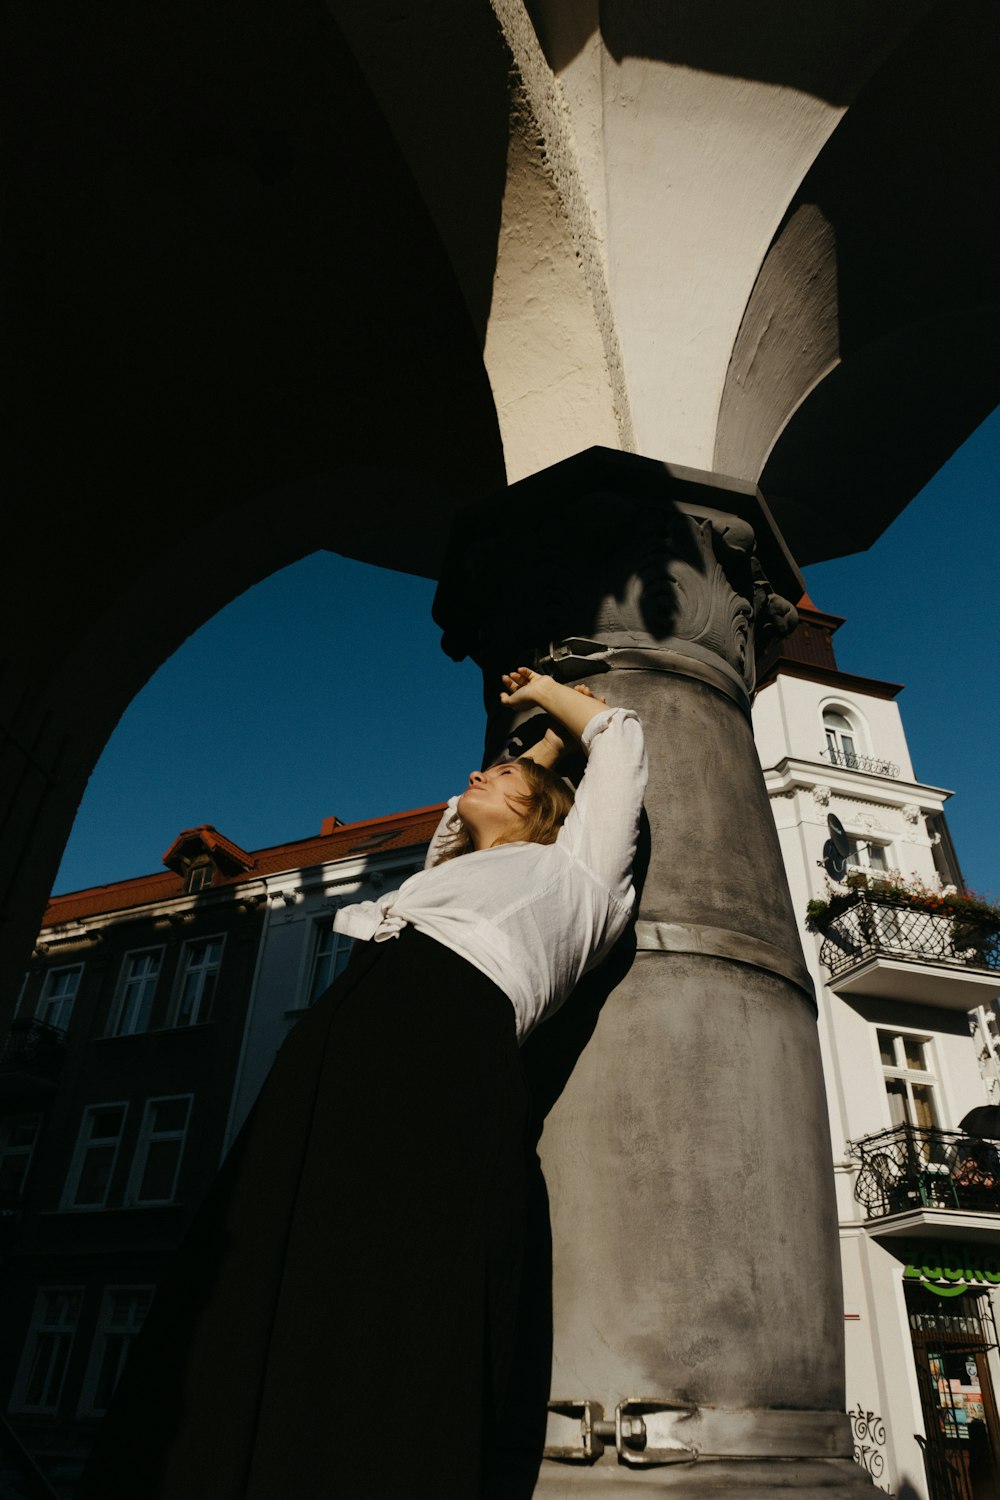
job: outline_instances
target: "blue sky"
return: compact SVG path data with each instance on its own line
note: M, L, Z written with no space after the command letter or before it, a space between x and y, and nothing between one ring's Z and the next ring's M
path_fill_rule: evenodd
M350 821L440 801L460 786L481 755L482 697L478 669L445 658L430 613L434 584L321 552L278 572L221 611L162 666L125 713L91 778L54 889L65 892L158 869L162 855L181 829L207 821L248 850L311 835L331 813ZM1000 721L995 683L997 635L991 588L1000 563L996 507L1000 470L1000 410L970 439L869 552L806 569L809 592L818 607L848 618L835 639L841 669L907 684L899 701L918 778L956 791L947 814L968 885L1000 897L1000 817L995 770Z
M972 890L1000 899L1000 812L998 778L1000 759L1000 698L997 691L997 650L1000 640L994 596L1000 563L1000 413L997 409L867 552L805 569L810 595L818 607L848 617L834 639L841 669L906 684L898 700L917 778L955 792L945 810L966 882Z

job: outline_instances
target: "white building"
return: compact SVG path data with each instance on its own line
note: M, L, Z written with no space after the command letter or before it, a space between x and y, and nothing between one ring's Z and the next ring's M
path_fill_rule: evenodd
M937 889L963 885L942 813L949 792L916 781L892 685L839 672L831 641L840 619L820 613L807 598L800 607L801 626L765 664L754 710L755 734L817 997L838 1198L847 1350L847 1390L859 1458L882 1489L907 1500L985 1500L1000 1495L1000 1431L996 1402L1000 1376L991 1286L1000 1285L1000 1163L993 1148L957 1134L959 1123L971 1108L998 1101L995 1002L1000 986L989 936L957 928L953 916L908 908L863 892L832 922L806 923L806 904L847 888L830 880L823 867L834 814L848 837L847 872L899 872L907 882Z

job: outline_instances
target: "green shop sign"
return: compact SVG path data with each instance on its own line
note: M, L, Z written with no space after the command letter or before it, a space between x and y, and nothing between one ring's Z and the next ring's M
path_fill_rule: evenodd
M911 1244L903 1274L903 1282L918 1283L934 1294L944 1297L956 1297L974 1288L1000 1286L1000 1252L973 1243L957 1244L928 1242Z

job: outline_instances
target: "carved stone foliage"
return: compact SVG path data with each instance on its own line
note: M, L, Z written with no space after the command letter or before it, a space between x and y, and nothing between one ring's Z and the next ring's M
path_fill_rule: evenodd
M776 593L771 587L755 557L753 561L754 583L754 602L755 654L759 656L772 640L783 638L791 633L798 624L798 612L789 600Z
M502 509L472 518L457 532L435 603L435 616L444 629L443 648L456 659L471 655L489 676L515 660L547 665L567 657L592 663L594 670L616 665L615 655L629 652L628 663L635 666L635 652L693 656L724 669L750 693L754 685L754 632L787 633L797 623L794 608L772 591L755 557L755 533L745 520L721 511L678 504L665 498L650 501L597 491L528 518Z
M754 589L751 566L754 543L753 531L747 524L728 516L701 517L689 515L686 522L698 556L694 560L673 556L666 550L653 562L674 604L674 616L670 624L670 639L699 645L721 657L743 678L749 691L754 685L751 639ZM671 538L678 551L678 531L676 527Z
M842 819L859 825L868 831L879 831L884 833L897 831L898 825L897 810L894 806L871 799L849 799L833 792L832 799L837 806Z

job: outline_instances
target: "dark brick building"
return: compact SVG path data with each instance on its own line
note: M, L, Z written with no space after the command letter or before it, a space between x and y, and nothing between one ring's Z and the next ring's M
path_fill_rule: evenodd
M418 866L440 809L425 809L346 827L329 818L318 836L250 854L207 825L182 833L164 856L165 872L53 898L19 995L0 1018L0 1399L13 1435L33 1454L59 1494L68 1496L164 1266L209 1186L232 1135L238 1080L242 1116L288 1026L347 959L344 944L330 942L333 906L369 894ZM291 953L279 1016L267 1016L268 998L253 1004L268 925L282 923L271 953ZM5 1480L0 1463L0 1497L28 1495L27 1481Z

